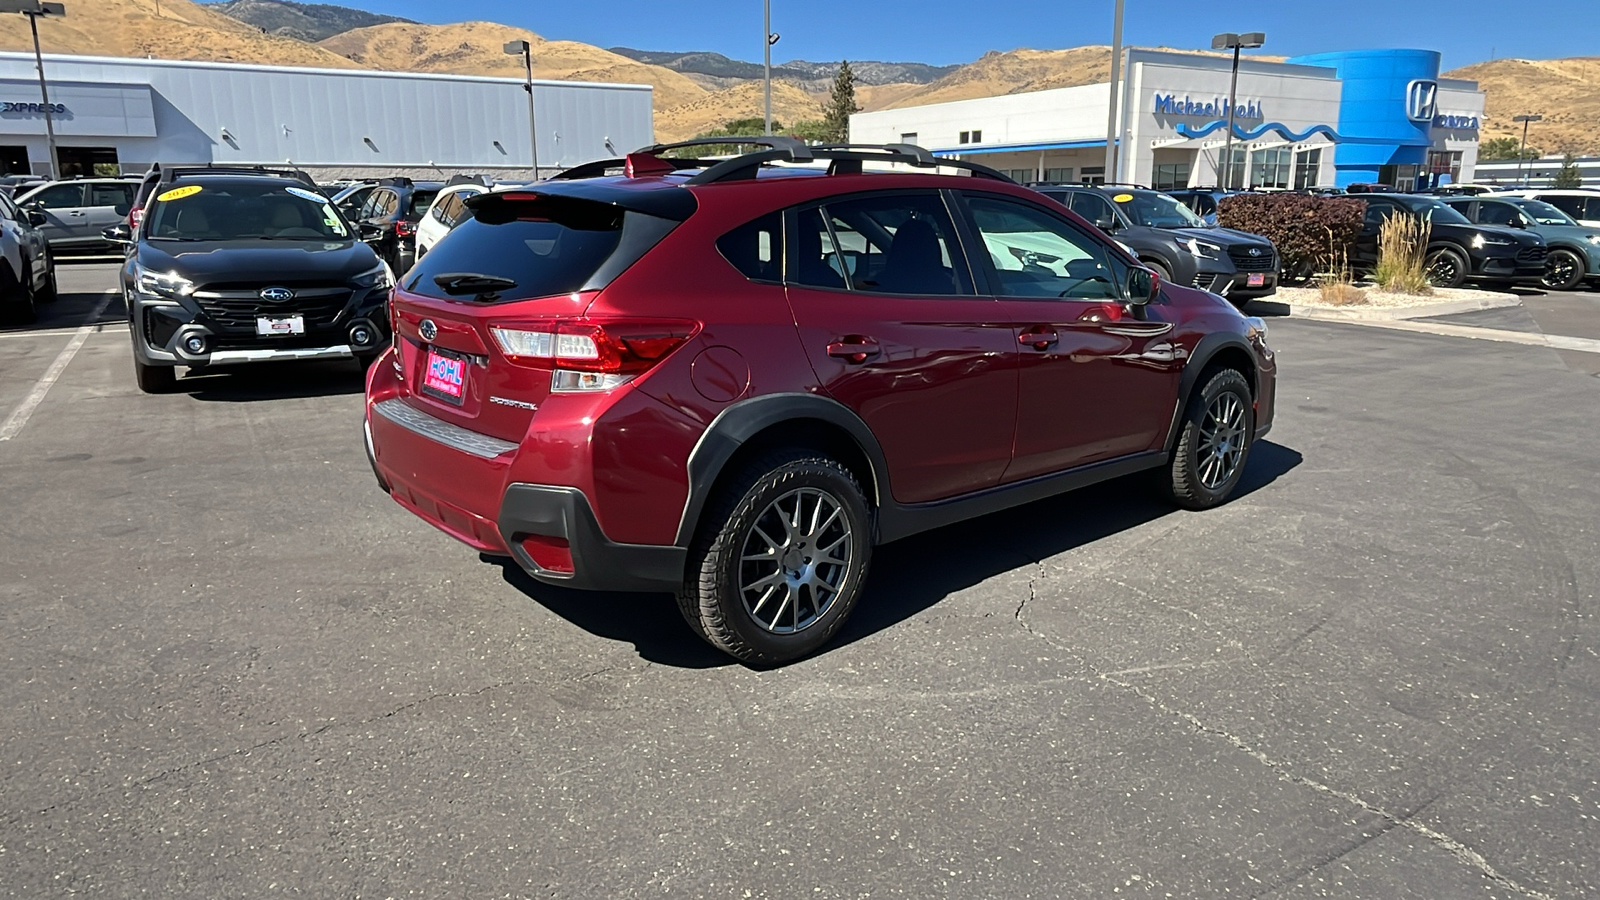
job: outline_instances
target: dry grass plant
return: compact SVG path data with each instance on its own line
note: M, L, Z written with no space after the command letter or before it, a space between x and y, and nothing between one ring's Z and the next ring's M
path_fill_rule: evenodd
M1318 276L1318 288L1321 301L1326 305L1339 306L1366 305L1368 301L1365 291L1353 285L1353 273L1348 260L1348 251L1344 244L1336 240L1331 229L1326 228L1328 240L1328 250L1321 261L1327 268L1326 272Z
M1431 229L1429 223L1421 217L1395 213L1380 226L1378 262L1371 276L1383 291L1414 295L1426 295L1432 292L1428 277L1427 258L1427 247Z

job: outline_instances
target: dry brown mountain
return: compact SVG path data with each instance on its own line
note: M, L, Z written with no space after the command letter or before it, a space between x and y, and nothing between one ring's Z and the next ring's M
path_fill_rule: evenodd
M70 3L67 17L43 19L39 24L41 48L47 52L132 57L245 62L293 66L355 68L355 63L335 53L292 38L271 35L188 0L161 0L158 16L155 0L90 0L86 3ZM28 22L23 15L0 16L0 49L32 51Z
M1600 152L1594 129L1600 121L1600 56L1550 60L1502 59L1475 64L1446 73L1447 77L1475 80L1487 91L1487 107L1482 137L1521 136L1521 127L1511 120L1517 114L1540 114L1545 119L1530 126L1529 144L1547 152L1572 152L1584 155Z
M540 78L650 84L655 86L654 104L658 111L704 98L709 92L680 73L635 61L588 44L568 41L548 41L533 32L489 22L468 22L446 25L386 24L348 31L319 42L316 47L349 58L364 67L389 70L520 77L524 72L521 58L505 54L501 48L509 40L528 40L533 44L534 76Z
M748 81L727 89L708 94L702 99L657 111L655 122L658 140L677 140L708 132L731 120L763 117L763 89L760 81ZM776 82L773 87L773 117L785 126L822 117L822 109L819 95L806 92L791 84Z

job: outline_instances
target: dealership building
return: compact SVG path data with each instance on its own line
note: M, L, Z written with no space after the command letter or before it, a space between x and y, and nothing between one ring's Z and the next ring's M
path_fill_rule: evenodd
M1104 83L855 114L851 119L851 140L866 143L904 142L925 146L940 155L985 163L1020 181L1143 184L1161 189L1220 186L1226 145L1232 59L1223 57L1134 49L1126 52L1117 104L1116 171L1106 172L1106 140L1113 85ZM1353 183L1383 183L1406 189L1472 180L1485 97L1474 82L1439 78L1440 54L1433 51L1396 49L1325 53L1272 62L1244 59L1239 64L1233 134L1232 187L1284 188L1343 187Z
M294 165L320 178L402 173L422 177L480 171L509 180L532 173L532 143L527 96L522 79L61 55L45 55L50 111L64 174L143 172L153 163ZM653 142L651 86L540 80L533 84L540 171L547 175L560 168L629 151ZM0 166L8 173L49 173L45 113L33 55L24 53L0 52Z

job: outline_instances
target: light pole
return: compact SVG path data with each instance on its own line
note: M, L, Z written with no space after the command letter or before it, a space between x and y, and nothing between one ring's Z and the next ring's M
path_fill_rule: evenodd
M1513 116L1513 122L1521 122L1524 126L1519 157L1519 174L1522 174L1523 186L1528 186L1528 176L1522 172L1527 164L1527 141L1528 127L1530 123L1542 121L1543 115L1531 114Z
M60 178L60 169L46 82L43 66L38 33L37 21L40 16L65 16L64 4L57 2L41 2L37 0L0 0L0 12L18 12L28 17L30 21L45 120L50 166L50 175L52 180Z
M1105 157L1105 182L1118 181L1117 168L1117 152L1119 97L1124 9L1124 0L1116 0L1114 14L1110 94L1108 106L1107 142Z
M772 132L772 93L771 70L771 47L779 41L780 35L771 30L771 0L764 0L764 134L770 136Z
M1240 33L1223 33L1213 36L1212 48L1216 50L1233 49L1232 70L1228 103L1227 130L1224 155L1224 170L1223 183L1219 186L1225 190L1232 188L1231 179L1233 168L1232 146L1234 135L1236 108L1237 82L1241 48L1254 49L1263 46L1265 37L1264 32Z
M526 79L524 86L527 95L529 115L531 156L533 167L533 178L536 182L539 177L539 165L537 151L537 131L533 90L531 60L531 43L525 40L515 40L504 43L503 50L508 55L522 55L525 63Z

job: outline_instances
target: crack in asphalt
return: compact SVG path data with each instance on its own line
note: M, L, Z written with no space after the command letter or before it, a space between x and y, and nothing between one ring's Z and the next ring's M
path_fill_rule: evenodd
M1421 836L1450 854L1459 862L1473 869L1500 887L1537 900L1556 900L1553 896L1524 885L1501 873L1480 853L1446 834L1414 820L1415 812L1398 815L1347 790L1343 790L1291 771L1287 763L1274 759L1248 742L1226 730L1209 724L1193 714L1169 705L1153 694L1128 681L1115 677L1117 673L1102 673L1085 658L1082 662L1096 680L1124 689L1159 711L1183 721L1198 732L1220 738L1273 772L1284 781L1339 799L1391 824L1387 830L1397 827L1405 828ZM1029 597L1019 605L1015 614L1018 623L1025 631L1057 649L1078 655L1079 651L1030 626L1022 617L1023 610L1036 596L1035 579L1029 578Z
M331 721L315 729L275 737L258 743L166 769L148 776L123 783L120 787L125 790L147 786L199 767L250 754L258 750L285 744L293 740L305 741L341 727L360 727L384 720L437 701L467 699L497 690L516 687L551 686L581 682L614 671L617 667L610 666L553 682L511 681L496 682L470 691L438 692L401 705L386 712L353 722ZM31 816L45 815L117 789L119 785L105 785L40 809L16 814L2 822L7 826L16 824Z

